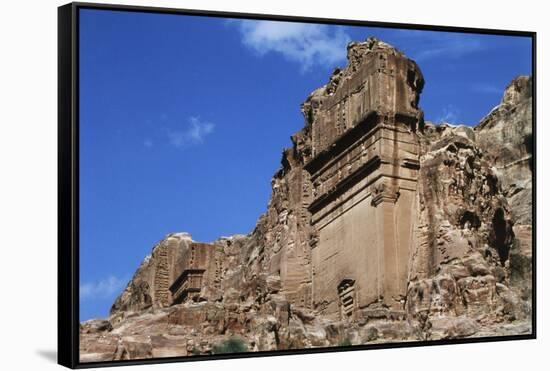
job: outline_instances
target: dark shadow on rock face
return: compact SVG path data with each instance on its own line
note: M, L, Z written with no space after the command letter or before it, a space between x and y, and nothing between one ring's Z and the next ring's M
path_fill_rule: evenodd
M56 363L57 363L57 351L55 350L37 350L36 353L43 358L51 362Z
M510 245L513 240L513 232L505 219L503 210L499 208L496 212L494 216L492 221L493 229L491 238L494 246L498 252L502 265L504 265L509 256Z
M524 145L528 154L532 155L533 153L533 137L532 133L530 134L528 134L524 139ZM530 170L533 171L533 158L531 155L531 159L530 157L529 162Z
M481 222L479 218L476 213L469 211L465 211L461 216L459 221L463 229L466 225L467 226L471 227L477 230L480 226Z

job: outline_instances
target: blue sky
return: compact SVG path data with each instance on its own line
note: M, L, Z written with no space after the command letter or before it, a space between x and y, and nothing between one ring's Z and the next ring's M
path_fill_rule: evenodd
M189 231L195 240L212 241L220 236L250 232L268 204L271 177L279 165L282 149L291 144L289 137L304 125L299 106L311 91L327 82L334 67L345 65L345 47L349 41L375 36L395 46L417 61L427 81L420 102L427 120L474 125L499 102L504 88L517 75L531 73L531 42L530 38L430 32L362 27L348 27L278 22L229 20L216 18L94 10L80 10L80 316L82 320L106 316L111 304L156 242L170 232Z

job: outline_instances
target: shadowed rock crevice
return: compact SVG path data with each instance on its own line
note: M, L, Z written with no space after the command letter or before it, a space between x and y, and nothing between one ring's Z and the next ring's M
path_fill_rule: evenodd
M503 210L499 208L496 211L493 218L492 223L491 237L490 238L492 246L497 250L502 266L508 260L510 248L513 242L514 237L511 225L511 223L505 219L504 212Z

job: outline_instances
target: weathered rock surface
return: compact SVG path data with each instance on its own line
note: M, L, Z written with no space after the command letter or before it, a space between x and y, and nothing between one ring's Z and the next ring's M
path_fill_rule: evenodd
M489 161L493 163L501 183L502 191L508 202L514 224L513 229L515 239L511 247L509 263L510 273L510 284L526 302L530 303L532 292L532 232L533 212L532 208L533 196L532 190L533 152L532 97L532 77L520 76L512 81L505 90L501 103L486 116L476 127L476 141Z
M482 149L486 158L495 168L501 182L504 194L510 204L514 218L516 224L527 225L532 224L532 181L533 147L532 106L532 77L520 76L512 81L506 89L501 103L490 112L475 128L475 136L477 145Z
M395 48L374 38L348 45L348 66L335 70L326 85L314 91L303 104L304 128L291 137L293 146L282 153L281 167L272 178L272 193L266 213L260 217L253 232L206 243L194 242L188 233L170 234L157 244L113 305L108 319L83 322L80 331L80 354L82 362L208 354L216 351L216 345L236 336L249 351L253 351L519 334L531 332L532 150L531 77L517 77L506 90L502 102L475 127L432 124L424 121L419 99L424 82L419 67Z

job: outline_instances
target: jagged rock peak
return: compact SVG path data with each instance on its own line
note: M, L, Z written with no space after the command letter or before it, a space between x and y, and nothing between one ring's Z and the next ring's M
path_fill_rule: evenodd
M512 80L505 90L501 103L485 116L475 128L477 145L484 151L484 157L494 165L498 173L505 194L509 200L517 227L521 225L529 226L532 222L532 185L533 151L532 92L532 76L519 76Z
M389 52L395 55L399 55L403 56L403 53L393 46L372 36L361 42L350 42L347 47L347 54L348 62L351 63L354 57L363 57L368 54L377 51L384 51Z
M512 80L506 88L502 100L501 104L508 104L513 105L532 97L532 76L519 76Z
M515 111L520 107L529 110L531 109L532 91L532 76L518 76L509 83L504 92L501 102L489 112L486 116L481 119L479 123L475 128L476 131L486 130L500 123L508 122L513 123L517 120L507 120L508 116L513 116Z
M344 80L351 78L359 68L363 64L369 60L371 60L374 54L383 54L397 56L407 58L403 53L393 46L374 37L370 37L362 42L350 42L347 47L347 66L342 69L336 67L327 85L323 86L321 89L326 95L332 95ZM421 92L424 82L423 78L420 78L418 86L419 88L419 93ZM311 93L314 95L319 89Z

